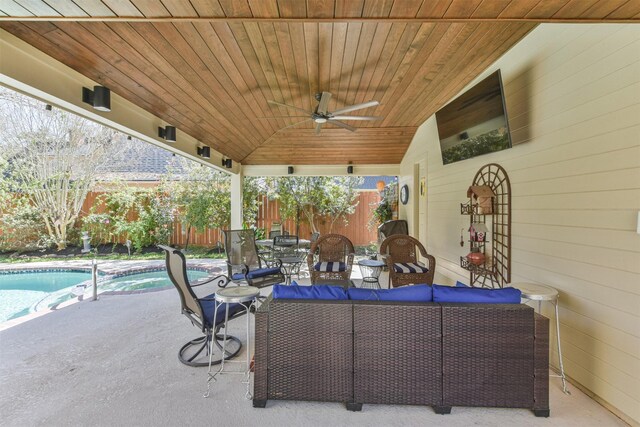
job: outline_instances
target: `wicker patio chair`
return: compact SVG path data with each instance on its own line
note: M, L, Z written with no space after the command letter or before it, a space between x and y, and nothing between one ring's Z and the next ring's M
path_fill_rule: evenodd
M224 275L219 275L206 281L193 284L189 282L186 269L186 260L184 255L180 250L165 246L159 246L166 252L166 267L169 278L179 293L181 304L181 311L193 324L201 329L203 335L188 342L180 348L178 355L179 361L188 366L208 366L211 342L215 338L214 342L220 351L220 356L213 359L212 364L220 364L222 357L222 342L224 338L217 333L225 324L225 310L226 306L222 304L218 306L215 326L213 323L215 306L215 292L199 298L193 288L215 282L220 288L225 286L231 281ZM239 339L227 334L227 339L225 360L235 357L240 350L242 345ZM231 304L229 308L229 320L238 317L247 311L239 304Z
M285 282L285 277L281 269L281 264L277 259L269 262L259 255L255 241L255 230L251 229L243 229L241 230L224 230L225 246L225 250L227 257L228 276L235 281L243 281L250 285L258 288Z
M319 237L316 241L312 243L307 259L308 266L312 284L322 283L322 280L349 282L351 273L354 256L354 247L351 241L347 237L337 234L327 234Z
M382 243L380 248L380 252L384 259L389 270L390 282L394 287L410 284L427 284L432 285L435 272L436 261L432 255L427 254L426 250L422 244L416 239L407 235L396 234L386 238ZM418 261L418 254L428 261L428 266Z

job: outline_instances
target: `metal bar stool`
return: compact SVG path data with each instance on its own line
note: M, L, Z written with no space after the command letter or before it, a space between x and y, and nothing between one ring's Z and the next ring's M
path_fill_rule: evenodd
M570 393L567 387L566 377L564 371L560 337L559 315L558 304L559 295L558 291L550 286L532 283L521 283L512 285L516 288L520 290L522 299L528 301L538 301L538 313L541 313L541 304L544 300L554 305L555 313L556 329L557 347L559 358L560 375L552 375L562 379L563 391L566 395Z

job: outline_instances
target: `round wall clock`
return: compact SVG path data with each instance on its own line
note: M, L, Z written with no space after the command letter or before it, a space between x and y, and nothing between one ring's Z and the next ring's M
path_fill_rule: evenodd
M401 188L400 193L400 200L403 205L405 205L408 203L409 195L409 189L407 185L403 185Z

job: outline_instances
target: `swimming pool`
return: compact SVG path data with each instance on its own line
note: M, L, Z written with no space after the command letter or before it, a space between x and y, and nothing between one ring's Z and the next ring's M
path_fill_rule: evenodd
M91 273L83 271L21 271L8 274L0 274L0 323L12 319L26 315L33 311L37 311L38 307L44 308L59 304L74 297L70 290L76 285L91 279Z
M138 273L110 279L100 283L99 287L100 291L115 291L120 292L146 290L173 286L165 270L158 271ZM205 271L188 269L187 275L191 283L204 278L212 274Z
M55 271L15 271L0 274L0 323L53 307L76 297L78 293L91 292L91 272L73 270ZM112 278L108 277L99 278L98 285L98 292L121 292L142 291L173 286L165 270L157 270L131 274ZM202 270L189 269L186 273L191 283L204 278L212 274Z

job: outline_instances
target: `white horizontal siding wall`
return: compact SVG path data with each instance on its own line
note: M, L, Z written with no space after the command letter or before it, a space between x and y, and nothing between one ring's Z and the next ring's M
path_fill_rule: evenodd
M419 129L402 165L402 176L409 177L416 161L427 159L428 217L426 249L437 258L437 282L468 281L468 274L458 266L459 257L469 251L459 245L461 227L468 226L468 217L459 216L459 204L465 201L467 189L479 167L492 162L501 164L510 176L512 187L512 283L533 282L551 285L560 291L561 332L566 371L571 378L588 389L628 419L640 422L640 236L636 232L637 215L640 210L640 25L549 25L540 26L487 70L472 85L497 69L501 69L514 148L445 166L442 165L435 119L431 117ZM552 354L552 363L557 365L557 355Z

